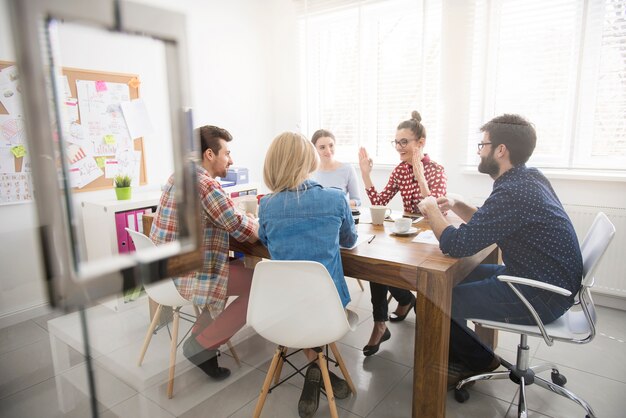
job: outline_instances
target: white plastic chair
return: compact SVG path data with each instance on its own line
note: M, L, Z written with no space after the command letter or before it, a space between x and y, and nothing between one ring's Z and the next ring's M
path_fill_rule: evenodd
M156 328L159 323L163 307L173 307L173 323L171 337L170 354L169 377L167 393L169 399L173 398L173 390L179 327L180 309L185 306L193 305L197 317L200 313L199 308L190 301L182 297L171 278L154 283L148 284L144 284L144 288L149 297L156 302L158 306L151 323L146 334L138 362L138 366L141 366L152 337ZM126 228L134 244L137 251L155 247L154 242L147 236L139 232ZM229 340L227 344L232 355L236 362L240 365L239 359Z
M251 290L247 315L247 322L259 334L266 339L278 345L265 379L253 416L256 418L260 416L273 377L277 382L287 348L318 348L318 358L332 418L337 418L337 411L325 357L320 347L330 346L336 361L352 393L356 395L356 390L335 343L349 331L355 329L358 319L356 313L344 309L334 283L325 267L321 263L310 261L262 261L256 265Z
M173 397L173 392L176 358L176 354L178 343L178 336L180 309L184 306L194 305L192 302L182 297L171 279L167 279L154 283L148 284L144 284L144 288L149 297L156 302L158 306L151 323L146 334L138 362L138 366L141 366L153 334L160 319L162 310L164 306L173 308L173 324L171 336L170 354L169 375L167 394L170 399ZM155 245L149 237L139 232L126 228L134 244L137 251L155 247Z
M469 394L463 386L473 381L510 378L514 382L519 384L518 417L527 417L525 386L534 383L545 389L549 390L577 403L585 409L589 418L596 416L590 405L581 398L563 387L568 381L559 371L555 364L545 364L529 367L529 349L527 342L527 335L542 337L548 346L552 346L555 340L578 344L589 343L595 337L597 317L590 290L594 283L594 272L615 234L615 228L605 214L598 213L581 246L583 262L583 276L582 285L577 295L577 304L555 321L548 324L543 323L534 309L514 285L519 284L531 286L566 296L572 295L568 290L531 279L500 275L498 279L508 284L526 306L538 325L520 325L480 319L468 319L487 328L507 331L520 334L520 343L517 350L517 364L513 365L503 361L503 365L509 370L481 374L464 379L457 384L455 391L455 399L460 402L464 402L469 398ZM539 372L552 369L551 382L535 375Z

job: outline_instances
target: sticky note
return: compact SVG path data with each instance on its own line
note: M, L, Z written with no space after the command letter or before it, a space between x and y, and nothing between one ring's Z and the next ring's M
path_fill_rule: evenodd
M107 158L103 156L99 157L95 157L96 163L99 168L104 169L105 165L105 162Z
M104 136L104 142L109 145L112 145L116 143L116 140L114 135L110 134Z
M22 145L18 145L11 148L11 151L16 158L20 158L25 156L26 154L26 150L24 146Z
M99 92L107 91L107 86L105 81L96 81L96 91Z

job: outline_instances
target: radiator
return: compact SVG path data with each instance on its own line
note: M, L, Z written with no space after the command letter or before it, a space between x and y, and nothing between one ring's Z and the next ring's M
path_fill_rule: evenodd
M595 293L616 297L626 298L626 208L618 208L597 206L565 205L563 206L571 219L576 231L579 241L583 240L593 220L598 212L604 212L617 229L613 240L606 252L595 274L595 284L592 291Z

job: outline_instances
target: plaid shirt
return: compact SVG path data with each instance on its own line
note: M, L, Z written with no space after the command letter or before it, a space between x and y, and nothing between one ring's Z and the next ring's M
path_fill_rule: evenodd
M229 261L228 257L229 235L241 242L245 241L253 235L258 226L256 221L236 211L233 202L225 193L218 181L212 178L204 168L197 164L198 189L202 211L202 223L204 230L203 244L204 248L204 261L202 270L180 277L174 278L175 283L182 296L200 306L208 305L217 312L224 310L226 299L227 282L229 274ZM174 192L174 179L171 175L161 197L160 204L150 232L150 237L157 245L176 240L178 235L178 224Z
M419 213L417 206L424 198L420 190L419 185L414 175L412 164L405 162L401 162L392 172L388 183L379 194L373 186L366 191L372 205L385 205L400 191L405 212L412 213ZM424 175L432 196L436 198L446 195L446 188L447 178L443 167L432 160L426 155L422 160L424 168Z

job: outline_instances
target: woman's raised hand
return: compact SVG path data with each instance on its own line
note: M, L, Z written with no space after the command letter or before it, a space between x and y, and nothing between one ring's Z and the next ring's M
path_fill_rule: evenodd
M368 175L372 172L373 161L369 156L365 148L364 147L360 147L359 152L359 165L362 175Z
M425 179L424 173L424 169L422 161L423 157L424 159L423 147L419 146L413 150L412 163L414 175L415 179L419 181Z

